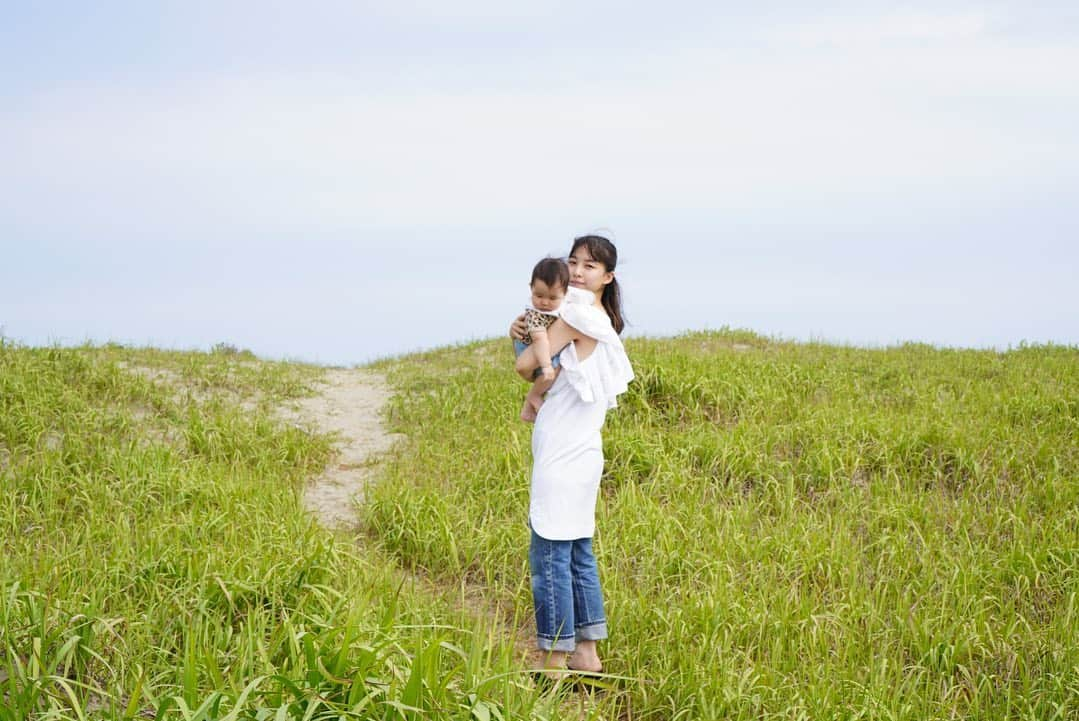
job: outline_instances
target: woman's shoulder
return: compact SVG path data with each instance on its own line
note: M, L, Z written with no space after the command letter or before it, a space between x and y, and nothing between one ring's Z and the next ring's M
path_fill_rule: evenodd
M618 336L614 329L610 319L605 311L592 305L576 304L577 303L563 306L561 314L562 320L582 334L601 342L613 342L618 340Z
M577 342L569 347L570 352L563 354L562 366L563 370L561 377L565 378L565 383L572 387L584 402L590 403L598 399L604 399L607 408L614 408L617 404L616 398L627 389L629 383L634 377L633 369L621 341L612 329L611 333L612 337L602 342L596 342L594 347L584 360L579 359L576 348Z

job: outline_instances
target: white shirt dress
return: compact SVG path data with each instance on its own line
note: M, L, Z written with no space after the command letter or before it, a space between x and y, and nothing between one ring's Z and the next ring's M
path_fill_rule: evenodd
M626 390L633 377L633 372L624 348L605 311L592 305L573 303L563 305L561 316L565 322L582 333L597 340L596 349L583 361L578 360L575 344L571 343L561 353L561 371L537 415L532 437L533 462L529 517L532 528L540 537L550 540L572 540L592 537L595 529L595 509L604 462L601 433L607 410L616 406L616 397Z

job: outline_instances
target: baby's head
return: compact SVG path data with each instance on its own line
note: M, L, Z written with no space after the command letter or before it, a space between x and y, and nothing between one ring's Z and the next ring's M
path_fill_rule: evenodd
M538 310L548 312L557 310L565 297L569 284L569 273L567 263L557 258L545 258L537 263L533 270L530 284L532 305Z

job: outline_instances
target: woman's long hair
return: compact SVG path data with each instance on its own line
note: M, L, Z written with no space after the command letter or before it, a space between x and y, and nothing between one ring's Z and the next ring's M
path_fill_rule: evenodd
M574 239L570 253L571 256L579 247L584 246L594 260L603 264L608 272L614 272L617 264L617 251L613 243L605 237L598 235L585 235ZM616 333L621 334L625 326L620 289L616 278L604 287L601 299L601 303L609 316Z

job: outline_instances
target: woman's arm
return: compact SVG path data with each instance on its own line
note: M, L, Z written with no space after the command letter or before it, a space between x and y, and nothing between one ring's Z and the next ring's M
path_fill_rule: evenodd
M576 329L566 323L561 319L557 319L547 330L547 336L552 354L556 354L569 344L583 337ZM534 371L540 366L540 360L534 344L526 348L516 360L515 369L521 377L527 381L532 383Z
M525 321L525 314L523 313L518 316L510 326L509 335L512 339L521 341L525 340L527 329Z

